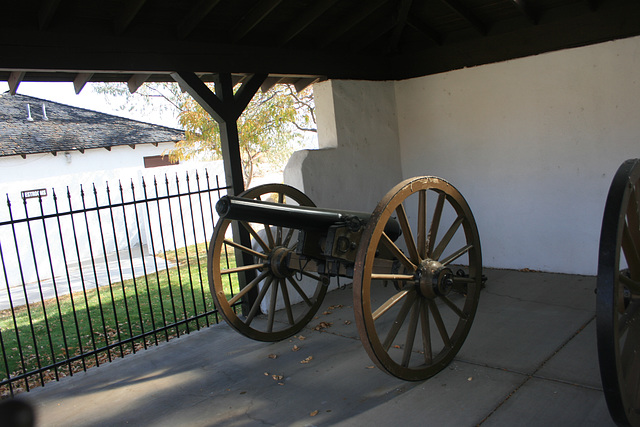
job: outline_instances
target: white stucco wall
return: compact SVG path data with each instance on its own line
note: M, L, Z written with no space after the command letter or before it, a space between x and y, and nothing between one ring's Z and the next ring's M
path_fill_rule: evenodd
M447 178L462 191L474 212L481 236L485 266L535 269L558 272L595 274L603 207L612 176L625 159L640 156L640 38L632 38L399 82L396 87L403 175L434 174Z
M381 197L400 180L401 174L394 87L394 82L328 81L313 86L317 113L319 150L305 150L294 153L284 172L284 181L304 191L318 206L371 212Z
M464 194L475 215L481 238L485 267L526 268L557 272L595 274L602 214L607 191L614 173L625 159L640 156L640 37L622 40L397 82L332 81L315 86L321 151L296 153L285 172L285 180L304 189L319 205L370 210L388 189L403 178L419 175L436 175L447 179Z
M164 197L168 194L185 193L208 189L205 168L209 176L209 187L215 189L217 174L220 186L224 186L224 173L222 161L204 162L182 162L177 165L144 169L143 157L159 155L174 144L138 145L134 151L129 147L115 147L109 152L105 150L87 150L83 153L72 152L69 160L63 153L30 155L26 159L16 156L0 158L0 226L0 249L3 253L5 269L0 276L12 284L47 279L53 275L62 276L65 270L65 256L68 263L86 262L93 252L95 258L101 258L106 250L109 257L113 257L116 249L121 251L142 245L146 252L168 250L208 240L218 215L209 215L210 207L217 200L218 194L213 192L211 202L205 193L201 198L194 196L191 205L189 197L173 198L171 206ZM161 201L110 210L101 210L100 218L93 212L74 215L75 225L66 213L88 207L107 206L111 203L130 202L134 199L131 184L135 185L135 201L145 200L145 190L141 184L144 179L148 198L161 197ZM52 214L57 211L64 214L58 223L56 218L49 218L45 225L40 221L20 222L13 227L9 221ZM41 203L37 198L27 199L26 206L20 192L45 188L47 192ZM160 227L170 222L171 214L174 218L175 232L161 236ZM199 200L203 200L204 216L201 221L190 221L192 211L198 220ZM34 257L42 262L38 273ZM49 230L45 240L44 225ZM11 200L11 210L7 205L7 199ZM63 238L65 254L61 252ZM124 190L120 194L119 182ZM154 186L154 176L159 184ZM187 228L182 231L182 223Z

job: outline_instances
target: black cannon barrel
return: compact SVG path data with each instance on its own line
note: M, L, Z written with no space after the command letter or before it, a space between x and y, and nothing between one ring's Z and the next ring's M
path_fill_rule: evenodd
M216 204L216 210L221 218L246 221L311 231L325 231L331 226L347 222L350 218L355 217L366 223L370 218L372 214L361 212L336 210L305 206L289 205L252 199L248 199L234 196L223 196ZM397 221L391 219L385 227L385 232L393 241L401 235L401 229Z

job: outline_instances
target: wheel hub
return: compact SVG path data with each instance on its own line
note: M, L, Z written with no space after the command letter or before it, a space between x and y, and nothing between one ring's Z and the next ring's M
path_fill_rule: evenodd
M436 260L426 259L420 265L416 272L416 278L415 283L417 288L421 295L427 298L433 299L437 296L446 296L452 289L454 284L453 279L454 275L451 269L446 267Z
M282 247L275 247L269 254L267 261L269 267L274 275L279 278L284 278L292 276L293 272L288 265L288 256L291 252L290 248Z

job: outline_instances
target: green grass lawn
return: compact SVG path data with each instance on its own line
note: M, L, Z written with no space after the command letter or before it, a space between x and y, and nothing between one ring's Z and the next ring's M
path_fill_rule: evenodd
M122 282L53 299L16 308L0 311L0 339L1 343L0 376L2 380L42 368L96 350L95 355L64 364L56 371L52 369L42 374L45 381L55 379L56 375L64 376L107 361L214 323L219 322L215 313L195 319L198 315L215 310L208 285L206 263L207 254L204 243L166 253L167 260L177 265L173 268ZM40 375L30 377L29 383L34 385L40 383ZM108 346L126 340L130 341L107 350ZM174 325L163 331L151 333L168 325ZM234 267L235 261L230 252L230 265ZM2 394L9 393L7 387ZM162 258L166 254L157 254Z

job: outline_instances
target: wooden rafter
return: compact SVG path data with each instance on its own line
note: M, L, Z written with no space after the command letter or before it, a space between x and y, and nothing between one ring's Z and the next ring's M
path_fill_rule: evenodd
M408 19L407 25L425 36L435 42L439 46L443 45L444 41L443 36L428 25L418 18L414 16L409 16Z
M232 31L231 39L236 42L242 39L255 27L271 13L283 0L263 0L258 2L256 6L250 10L246 16L240 21Z
M119 16L115 19L114 24L114 32L117 34L122 34L128 27L144 5L147 0L129 0L124 3L125 5Z
M513 3L528 20L535 25L538 23L539 18L529 0L513 0Z
M329 33L324 35L322 39L318 40L317 45L321 48L325 48L337 40L358 24L364 20L379 8L385 4L388 0L373 0L366 2L359 7L351 14L347 16L340 22L335 25Z
M457 14L463 18L466 21L482 35L486 35L488 31L487 27L465 7L457 0L440 0L445 4Z
M128 81L127 83L130 93L135 93L139 88L143 84L148 80L151 75L152 74L134 74Z
M38 23L40 30L48 28L59 6L61 0L46 0L42 2L42 3L38 12Z
M178 37L182 39L188 36L214 8L221 0L201 0L195 5L179 23L176 30Z
M74 86L75 94L79 94L84 87L87 82L92 78L93 74L94 73L78 73L75 77L73 82Z
M18 87L22 81L26 73L23 71L15 71L10 74L8 81L9 87L9 91L11 95L15 95Z
M407 24L408 16L413 0L401 0L398 9L396 22L391 35L389 42L390 46L392 50L396 50L399 41L401 36L404 29Z
M306 28L314 22L336 3L337 0L328 0L326 1L321 1L314 3L312 7L309 7L299 19L294 20L291 24L282 34L279 38L277 44L280 46L284 46Z

